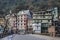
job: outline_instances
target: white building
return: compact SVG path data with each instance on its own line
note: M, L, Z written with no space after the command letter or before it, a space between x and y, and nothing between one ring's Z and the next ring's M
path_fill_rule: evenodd
M33 23L37 24L41 23L41 29L42 33L47 33L47 31L50 24L51 26L53 22L52 21L58 20L58 11L57 7L54 8L45 10L45 11L34 12L33 15Z
M38 24L34 23L35 24L32 24L34 34L35 33L41 33L41 23Z
M55 7L52 12L54 16L54 20L53 18L54 21L58 20L58 9L59 8Z
M14 29L16 29L16 18L14 14L8 14L6 17L6 23L9 29L9 30Z

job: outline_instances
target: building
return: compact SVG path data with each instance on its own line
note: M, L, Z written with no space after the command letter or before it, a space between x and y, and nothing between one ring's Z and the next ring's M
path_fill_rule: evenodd
M5 19L2 17L0 17L0 36L1 38L4 30L5 24Z
M12 14L9 20L9 24L11 27L11 28L16 30L17 24L16 26L17 21L16 23L16 18L14 14Z
M16 16L13 14L9 14L5 17L6 19L6 24L9 29L9 31L14 30L16 30Z
M51 36L55 37L56 35L56 33L55 26L49 26L48 31L48 32L50 35Z
M41 23L37 23L39 24L35 23L31 26L33 27L33 33L41 33Z
M51 11L39 11L41 12L37 12L33 13L33 23L39 24L40 22L41 24L41 32L46 32L48 27L48 26L52 24L52 15ZM37 25L37 27L38 27L38 26Z
M2 37L4 29L0 24L0 37Z
M30 14L31 15L29 10L22 10L24 11L19 11L17 14L17 26L18 30L22 30L27 31L28 29L28 20L30 16L31 18Z
M7 26L8 26L9 30L16 30L17 31L18 28L18 31L28 31L29 27L31 27L32 25L30 25L30 24L32 24L32 17L31 17L31 12L29 10L23 10L18 12L18 13L13 13L10 11L10 14L7 15L5 18L6 18L7 23L6 24L7 24ZM12 14L11 13L12 13ZM28 24L29 24L29 25Z
M54 21L58 20L58 10L56 6L55 8L51 8L44 11L34 12L33 15L33 24L37 24L41 23L41 33L47 33L48 31L47 32L49 25L53 25L54 23ZM38 27L37 25L36 27Z
M5 27L5 19L4 18L0 18L0 25L1 25Z
M58 12L58 8L56 7L54 8L53 9L52 14L54 15L53 20L56 21L58 20L58 16L59 16Z
M32 25L33 21L32 23L32 18L29 18L28 21L28 32L31 33L33 32L33 28Z

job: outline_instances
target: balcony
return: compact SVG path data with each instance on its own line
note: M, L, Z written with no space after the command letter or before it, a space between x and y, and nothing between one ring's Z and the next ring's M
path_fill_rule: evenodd
M51 13L47 13L44 15L51 15L52 17L52 14Z
M33 14L34 16L37 15L45 15L43 14Z
M33 16L38 15L43 15L50 16L48 15L52 16L52 14L50 13L47 13L43 14L33 14Z
M33 19L53 19L51 17L47 18L43 18L37 17L33 17Z

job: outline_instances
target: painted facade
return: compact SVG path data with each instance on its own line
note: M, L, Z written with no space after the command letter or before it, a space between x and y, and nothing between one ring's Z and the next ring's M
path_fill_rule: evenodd
M9 29L9 30L14 29L16 29L16 18L14 14L10 14L6 16L6 23Z
M29 10L22 10L24 11L19 11L17 15L17 21L18 19L17 23L18 21L17 25L19 30L28 30L28 20L30 16L31 15Z
M57 19L58 21L58 11L57 7L56 7L52 9L48 9L44 11L34 12L33 15L33 25L34 23L37 24L41 23L41 32L43 33L47 33L48 31L47 32L49 25L52 25L53 21Z

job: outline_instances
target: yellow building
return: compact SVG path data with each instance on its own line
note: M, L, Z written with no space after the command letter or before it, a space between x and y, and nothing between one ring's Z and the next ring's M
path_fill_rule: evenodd
M5 26L5 22L4 18L0 18L0 25L1 25Z

